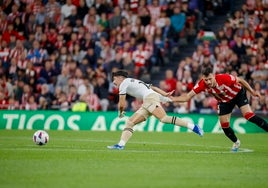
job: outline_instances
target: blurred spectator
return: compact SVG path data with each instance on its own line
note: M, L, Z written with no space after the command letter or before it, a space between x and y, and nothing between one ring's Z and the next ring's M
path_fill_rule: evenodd
M40 7L35 17L35 21L38 25L42 25L45 21L45 19L47 16L46 11L44 6L40 6Z
M161 6L159 4L159 0L152 0L152 4L147 6L151 17L151 21L154 20L154 21L158 19L160 17L161 11Z
M7 101L7 109L10 110L19 110L20 108L19 102L15 100L14 96L10 96Z
M33 14L29 14L29 17L25 24L25 35L29 37L29 36L31 33L35 33L35 28L37 25L35 21L35 15Z
M132 9L134 8L133 5L134 2L136 1L137 5L138 3L138 1L136 0L131 0L130 2L125 2L127 1L123 2L122 0L123 3L122 8L120 5L122 11L121 13L122 17L125 17L128 21L129 24L134 25L134 23L136 23L137 18L138 20L137 11L133 11Z
M46 12L46 14L50 17L52 17L55 12L57 7L60 7L60 5L57 1L56 3L56 0L48 0L48 1L45 6Z
M51 61L52 60L46 60L45 63L44 67L42 67L39 74L38 83L42 84L47 83L45 84L50 84L54 85L56 82L57 74L53 65Z
M96 78L96 84L94 88L94 93L96 93L97 97L98 95L101 110L103 111L107 111L109 109L109 105L110 103L108 99L109 95L109 81L105 78L102 76Z
M64 14L61 12L61 8L57 6L56 6L53 14L51 18L53 19L51 19L53 23L54 24L59 27L63 25L64 21L64 19L68 19L69 18L65 18Z
M181 6L181 11L185 14L186 18L185 26L187 34L193 36L196 34L195 26L196 16L195 12L191 9L189 7L189 2L187 1L183 1Z
M10 39L13 35L16 39L23 39L23 35L22 37L14 28L14 25L12 23L8 23L7 28L2 34L2 40L6 42L8 44L10 43Z
M148 25L151 21L151 17L149 9L148 9L146 0L140 0L139 3L137 13L138 17L139 15L140 21L142 26L144 26Z
M43 109L43 110L47 109L51 109L51 106L54 99L55 101L55 96L50 92L49 87L47 84L42 84L41 87L41 91L39 95L38 94L37 98L39 105L39 109Z
M67 93L68 91L68 81L70 77L69 72L69 70L67 66L63 66L61 70L61 73L57 76L56 87L62 88L61 89L61 90Z
M14 30L16 30L20 36L23 36L24 34L25 28L23 22L22 24L21 16L20 18L19 16L15 18L14 22L13 26L14 24Z
M41 66L43 61L43 60L47 59L48 56L47 51L47 50L40 47L40 45L39 41L35 40L33 43L33 47L29 50L26 58L30 60L28 61L34 62L32 63L36 66Z
M7 14L7 19L9 23L14 23L15 19L15 18L20 16L19 7L19 5L14 3L11 8L11 12Z
M200 94L195 95L191 101L190 104L190 111L195 113L199 113L199 110L203 108L204 107L203 105L203 101L206 97L207 96L203 93L198 93Z
M70 52L72 56L74 61L78 62L80 64L84 58L86 54L86 52L81 50L80 44L79 43L75 43L72 50Z
M71 9L71 11L68 16L65 16L65 18L69 19L70 26L72 26L74 28L76 25L78 18L80 21L80 18L77 12L77 9L74 5Z
M170 92L174 90L175 92L176 88L176 84L177 80L174 76L174 74L173 70L169 69L165 71L165 79L160 81L159 85L161 89L167 92Z
M199 113L204 114L209 114L217 112L213 109L214 108L212 107L216 105L212 105L210 100L212 99L209 97L205 97L207 98L204 98L202 102L203 104L201 108L199 109ZM217 102L216 103L217 105Z
M31 95L28 99L28 100L25 105L25 110L37 110L38 108L38 104L36 103L34 95Z
M106 13L104 11L103 13L101 13L99 21L98 19L98 24L102 26L105 32L106 30L107 32L109 25L108 18Z
M25 107L27 103L29 100L30 96L34 95L33 94L32 91L32 87L31 89L30 85L26 84L23 86L23 92L21 98L20 97L19 102L21 105L21 109L25 109Z
M174 29L174 34L173 36L175 41L177 41L184 35L183 30L185 27L186 18L185 13L181 12L181 8L179 6L175 6L174 10L174 14L170 17L171 21L172 28Z
M234 35L234 39L235 43L233 47L232 46L232 50L234 51L234 54L235 52L240 59L243 55L247 54L246 53L246 45L242 42L242 38L241 36L237 34L238 35Z
M123 17L121 16L121 12L120 7L116 6L115 8L114 6L113 13L110 18L109 21L109 28L112 29L117 29L120 25L121 21Z
M135 78L139 78L144 72L147 68L147 62L149 57L148 55L148 51L144 49L144 44L143 42L139 42L137 45L137 48L134 52L133 50L132 58L134 62L135 67L134 68L134 76Z
M73 14L75 14L76 11L76 9L75 5L72 4L72 0L66 0L66 3L65 4L61 6L61 12L64 16L65 18L69 17L72 13L73 10L74 11Z
M115 67L119 69L123 69L123 67L122 54L120 53L116 53L115 56L115 58L108 63L106 67L105 65L105 68L106 72L111 72Z
M68 89L66 93L67 93L67 99L70 105L72 106L79 98L79 94L77 92L77 87L76 89L75 85L68 83Z
M265 66L264 62L259 62L258 64L258 68L251 74L251 78L256 82L259 82L262 88L264 87L268 78L268 68L266 67Z
M9 58L14 58L18 59L22 54L24 57L25 58L27 54L27 50L25 47L24 49L23 42L22 40L16 40L16 44L14 48L11 48L10 55L9 53ZM21 65L18 66L21 68L25 68L25 66Z
M201 72L201 67L199 65L197 61L192 61L190 68L193 81L193 83L197 83L197 80L198 82L200 75L199 77L200 70Z
M181 80L178 80L178 82L181 82L181 86L183 91L188 92L193 88L195 83L194 83L191 75L191 71L190 70L186 68L183 72L183 76Z
M58 107L60 111L68 111L70 107L70 105L67 98L67 94L65 92L61 91L60 94L59 99L58 97L57 105L60 107Z
M87 103L89 111L98 111L100 107L100 104L98 96L94 93L92 87L88 86L87 85L86 92L86 93L80 96L80 100L81 100Z
M36 0L32 1L32 2L28 4L26 2L26 11L24 12L28 12L26 13L30 12L36 15L44 4L43 4L42 0Z
M77 11L79 14L77 15L81 18L79 19L83 19L88 12L89 8L87 8L92 6L87 6L86 1L86 0L79 0L79 5L77 7ZM87 0L88 1L90 0Z

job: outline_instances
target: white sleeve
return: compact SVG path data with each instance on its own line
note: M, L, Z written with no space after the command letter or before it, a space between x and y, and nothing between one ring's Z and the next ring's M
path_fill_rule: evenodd
M171 102L173 101L168 97L167 97L160 95L160 102L164 103Z

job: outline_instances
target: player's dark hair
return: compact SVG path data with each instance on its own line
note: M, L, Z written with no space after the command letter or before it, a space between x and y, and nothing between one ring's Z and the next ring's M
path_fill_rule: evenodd
M213 71L212 66L209 65L204 67L203 68L201 72L203 73L201 74L207 77L209 74L213 73Z
M123 70L119 70L117 71L112 73L112 81L114 77L117 76L122 76L126 78L128 77L128 72L127 72Z

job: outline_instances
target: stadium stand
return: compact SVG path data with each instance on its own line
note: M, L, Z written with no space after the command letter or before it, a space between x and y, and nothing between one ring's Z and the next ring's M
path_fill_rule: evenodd
M29 110L44 109L71 110L73 105L79 102L86 102L87 110L96 111L116 110L117 92L110 80L111 72L118 69L127 69L132 76L150 82L160 87L165 79L166 71L171 70L176 81L176 94L178 95L190 89L198 80L200 67L205 63L213 63L215 72L226 72L245 77L254 88L262 93L263 97L258 100L251 98L251 105L256 112L267 114L268 108L268 93L267 82L268 78L267 41L268 6L266 1L234 0L217 1L177 0L142 0L138 1L116 0L112 1L100 0L91 1L87 0L10 0L1 2L0 7L0 109L22 109ZM201 96L188 104L170 104L166 106L167 110L173 112L191 112L214 113L216 104L214 100L206 96ZM139 103L129 98L129 110L134 110L131 105Z

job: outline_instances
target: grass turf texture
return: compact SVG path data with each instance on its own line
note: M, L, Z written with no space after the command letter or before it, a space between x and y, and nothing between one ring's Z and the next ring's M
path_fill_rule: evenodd
M105 146L117 143L121 132L61 131L48 131L50 138L49 144L42 146L38 146L33 143L32 138L34 131L30 131L0 130L0 188L23 188L61 187L92 188L164 188L187 187L208 187L218 188L223 187L234 188L241 187L245 188L260 187L268 187L268 139L265 133L238 135L242 143L240 152L234 153L230 152L230 148L232 144L223 134L206 134L201 138L192 133L154 133L136 132L129 142L125 150L120 151L108 150Z

